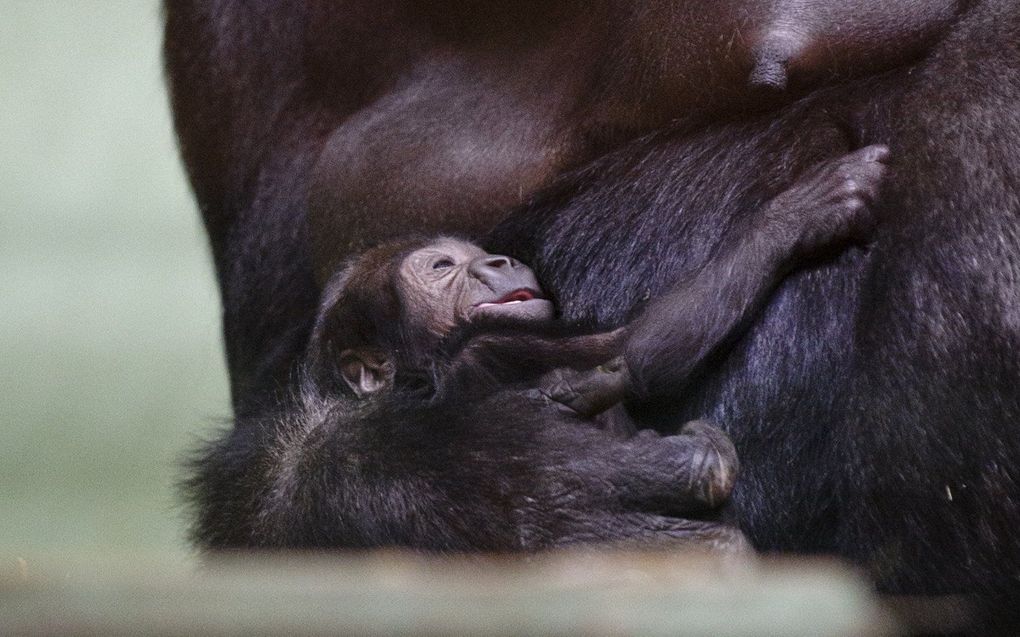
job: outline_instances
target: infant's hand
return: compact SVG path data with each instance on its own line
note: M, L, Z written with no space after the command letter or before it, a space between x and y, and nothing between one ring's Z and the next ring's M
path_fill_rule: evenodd
M621 402L629 386L629 376L626 365L621 356L593 369L580 371L568 369L557 369L543 376L538 387L539 394L582 418L591 418Z
M869 206L877 199L887 168L886 162L889 156L889 149L883 145L871 145L844 156L823 162L808 170L794 185L771 202L768 219L792 235L796 255L809 255L841 242L853 240L867 240L874 226L874 218Z

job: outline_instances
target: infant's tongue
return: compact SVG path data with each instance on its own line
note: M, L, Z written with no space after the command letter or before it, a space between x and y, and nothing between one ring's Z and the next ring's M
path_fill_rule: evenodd
M503 304L507 303L531 300L535 298L533 292L523 289L516 290L502 297L495 302L495 304Z

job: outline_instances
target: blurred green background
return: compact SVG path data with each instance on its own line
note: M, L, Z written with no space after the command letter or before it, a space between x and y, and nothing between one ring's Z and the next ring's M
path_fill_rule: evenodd
M173 489L180 453L200 435L222 425L230 410L221 348L218 299L201 224L180 166L171 126L161 67L161 13L157 0L0 0L0 558L35 557L51 552L107 550L185 553L184 518Z

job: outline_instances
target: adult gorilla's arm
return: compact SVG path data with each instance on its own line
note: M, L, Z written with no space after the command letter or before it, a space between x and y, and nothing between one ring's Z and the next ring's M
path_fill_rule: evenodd
M314 167L331 132L371 99L395 72L401 53L390 47L390 38L402 29L399 16L380 15L385 9L302 2L281 4L272 0L166 0L164 55L174 122L182 157L209 237L220 286L226 351L235 413L250 415L286 399L309 337L319 298L311 257L308 206ZM349 223L345 231L354 236L358 230Z

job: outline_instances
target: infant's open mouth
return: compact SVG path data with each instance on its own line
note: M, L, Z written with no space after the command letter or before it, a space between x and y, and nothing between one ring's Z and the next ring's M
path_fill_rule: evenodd
M540 293L534 290L525 288L521 288L504 295L495 301L476 304L476 308L498 305L514 304L543 298Z

